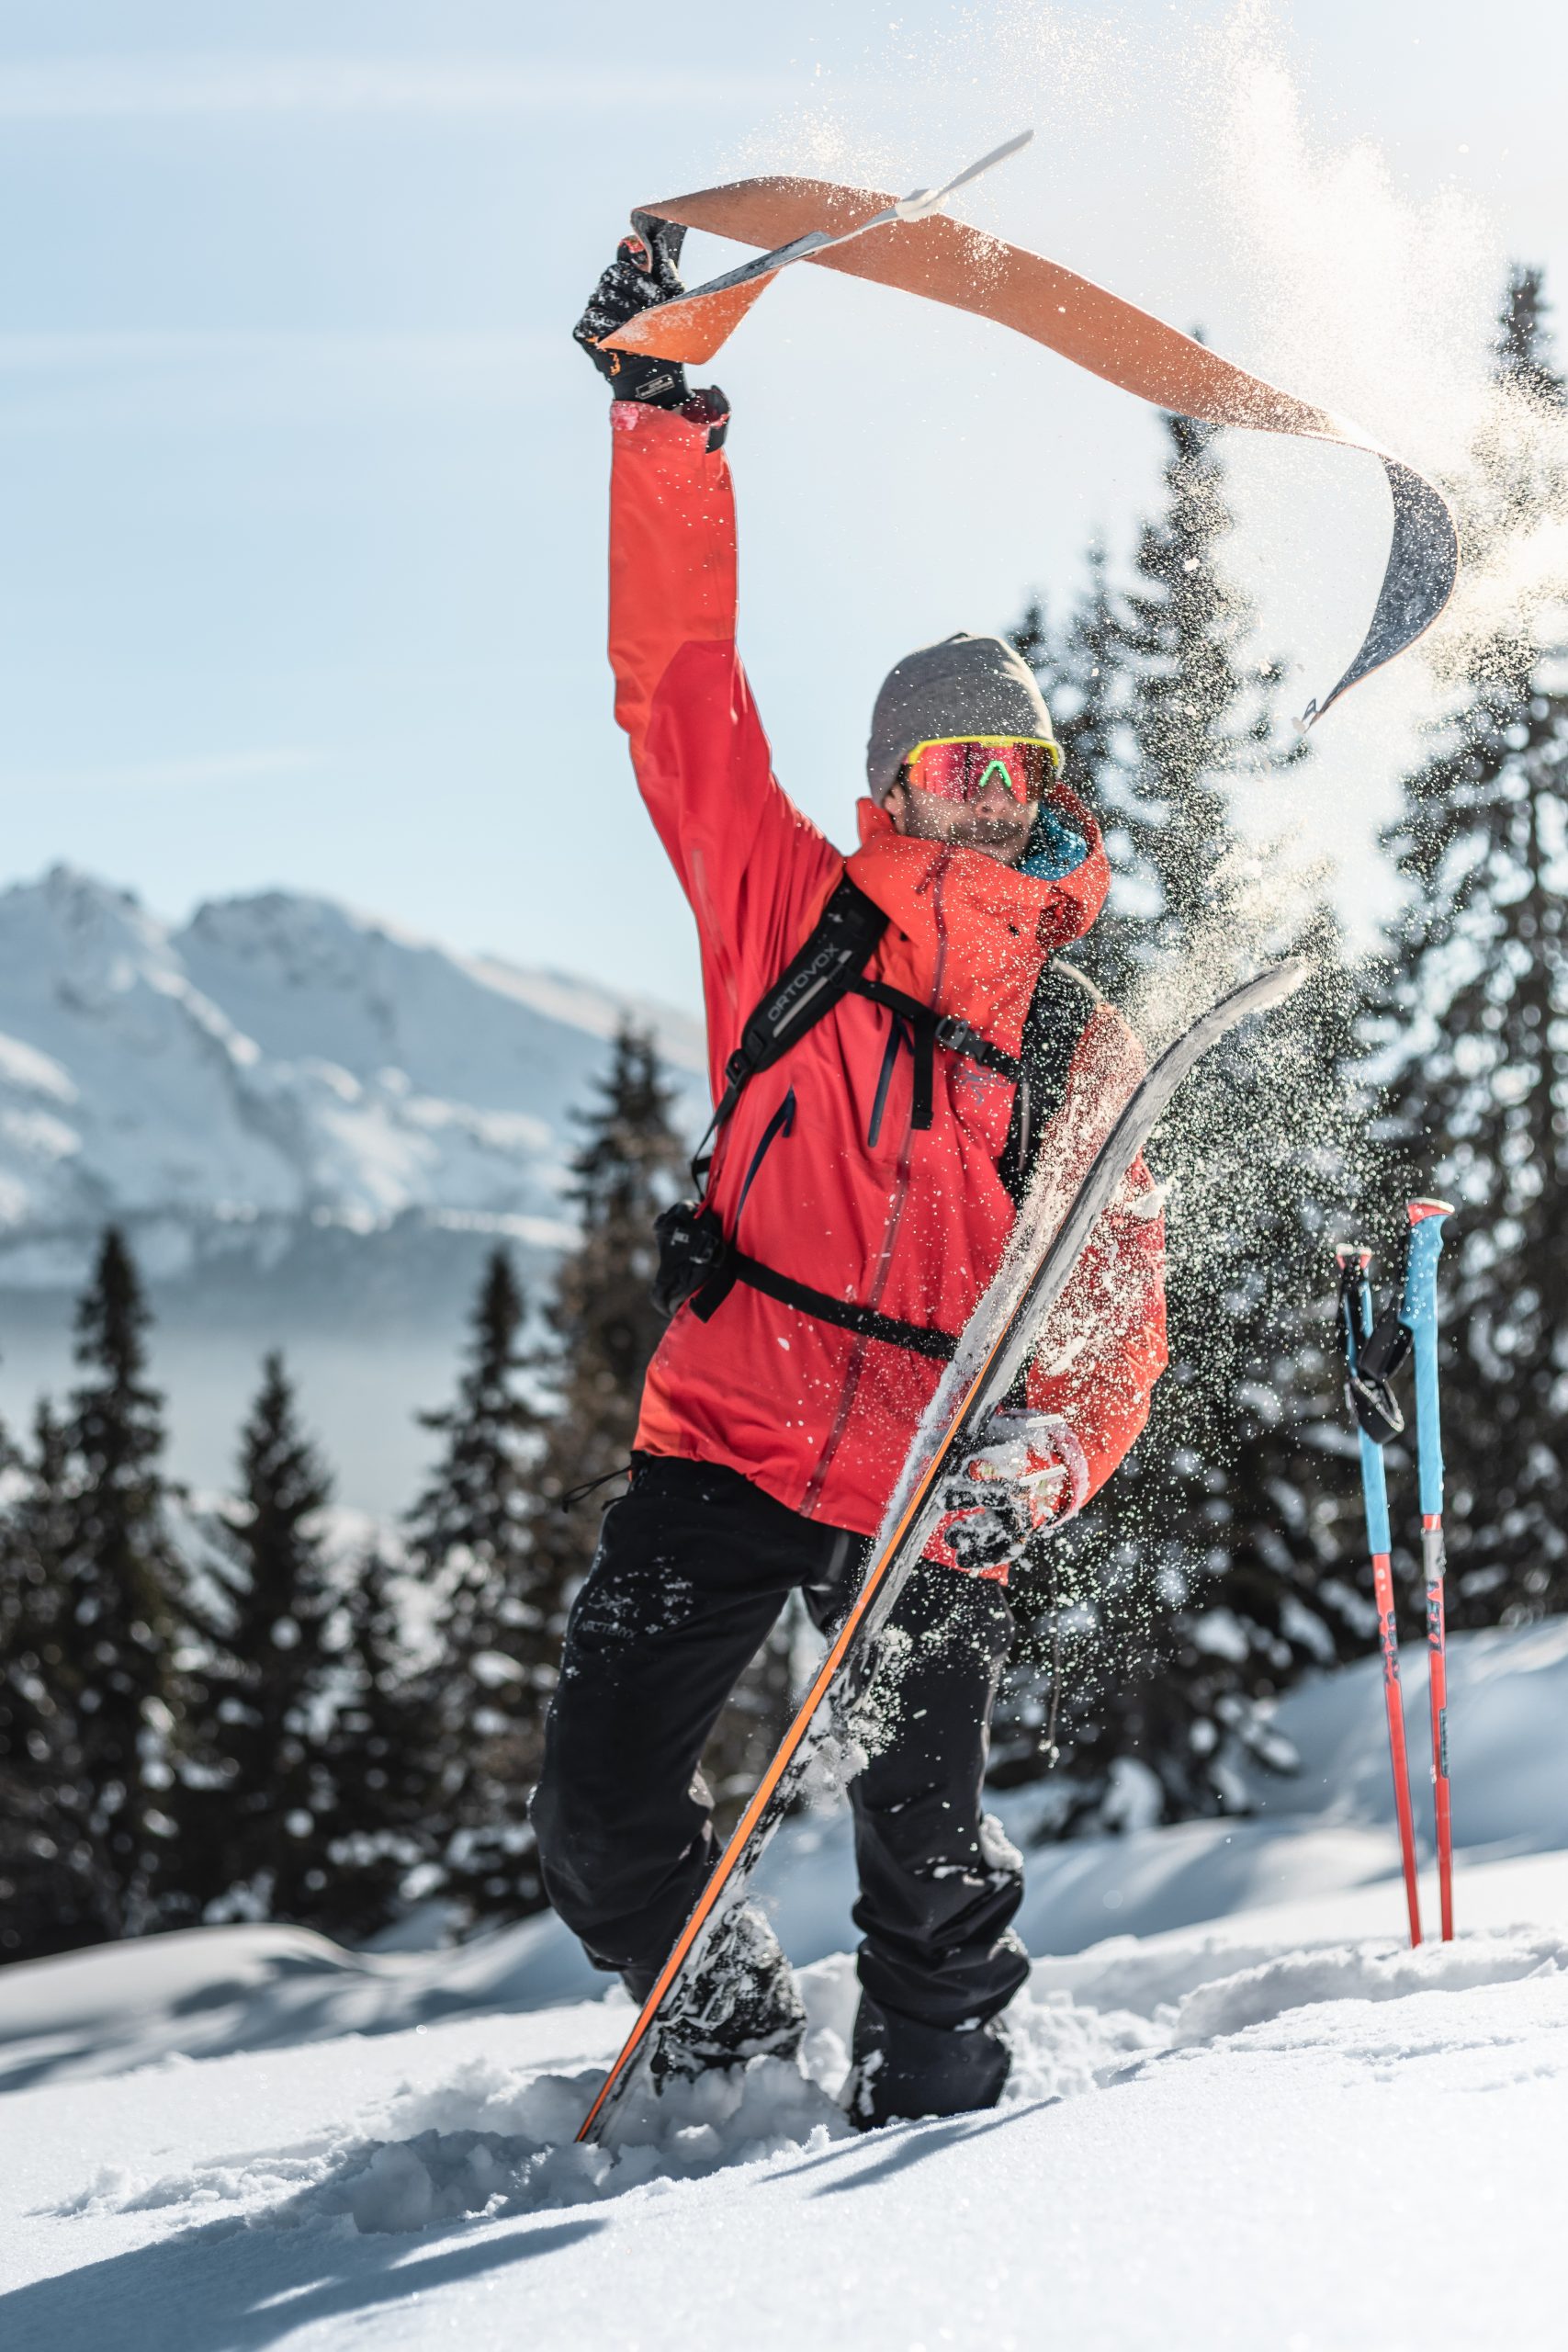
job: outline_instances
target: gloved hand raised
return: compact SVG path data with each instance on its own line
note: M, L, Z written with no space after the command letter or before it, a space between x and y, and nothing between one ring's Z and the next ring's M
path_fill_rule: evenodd
M1032 1539L1065 1523L1080 1507L1086 1484L1081 1451L1065 1422L1057 1416L1003 1408L987 1424L986 1442L942 1487L941 1496L944 1515L925 1548L925 1559L1002 1579L1009 1565L1022 1555Z
M616 399L676 409L689 397L684 370L680 364L637 353L603 350L598 343L643 311L685 291L676 267L683 232L669 224L649 225L653 232L648 239L635 232L620 242L615 259L603 274L572 335L610 385Z

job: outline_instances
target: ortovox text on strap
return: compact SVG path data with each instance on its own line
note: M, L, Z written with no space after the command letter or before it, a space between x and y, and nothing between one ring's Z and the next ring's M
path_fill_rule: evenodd
M749 1080L775 1062L843 997L860 974L886 927L887 915L845 875L834 889L809 937L752 1012L725 1068L727 1084L692 1167L694 1180L702 1185L711 1160L708 1149L734 1111Z

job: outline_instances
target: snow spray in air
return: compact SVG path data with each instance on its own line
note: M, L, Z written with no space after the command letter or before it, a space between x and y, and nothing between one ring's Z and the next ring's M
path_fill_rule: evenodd
M1366 1180L1369 1103L1345 1074L1361 982L1341 950L1340 923L1362 944L1395 896L1378 839L1428 727L1450 707L1476 650L1502 638L1530 649L1560 634L1568 571L1568 420L1549 387L1498 370L1495 334L1508 258L1483 205L1452 181L1412 194L1394 156L1314 120L1280 16L1247 4L1209 27L1008 1L958 15L945 39L889 27L882 55L839 76L825 55L821 98L732 157L741 170L794 169L866 185L901 186L936 153L977 152L994 135L998 96L1040 132L1032 150L964 207L969 218L1049 250L1172 320L1200 322L1216 346L1261 375L1362 420L1450 491L1459 514L1466 563L1456 597L1428 638L1330 717L1300 757L1282 721L1311 681L1331 673L1375 587L1386 526L1360 475L1370 459L1234 432L1214 443L1235 527L1215 529L1209 635L1250 685L1285 647L1292 661L1271 697L1276 723L1254 734L1239 695L1219 727L1201 697L1167 696L1159 729L1111 728L1110 757L1086 779L1110 826L1187 776L1214 798L1216 824L1150 828L1154 888L1123 889L1123 919L1164 900L1165 919L1116 946L1116 907L1077 958L1111 989L1151 1052L1230 977L1288 947L1311 944L1319 976L1247 1058L1224 1055L1200 1076L1150 1155L1168 1191L1173 1369L1156 1395L1156 1428L1120 1476L1097 1533L1055 1546L1057 1576L1100 1611L1114 1589L1125 1652L1145 1651L1162 1616L1201 1591L1206 1549L1225 1550L1224 1456L1237 1446L1236 1399L1260 1419L1277 1412L1267 1341L1300 1348L1319 1280L1314 1244ZM1038 422L1019 451L1021 498L1038 495L1044 536L1087 471L1117 500L1122 519L1106 532L1116 588L1146 594L1127 515L1158 508L1146 425L1129 414L1095 426L1089 465L1077 433L1089 409L1035 354L1009 353L1006 369L1036 368ZM998 580L992 624L1010 618L1017 582ZM958 445L944 495L964 499L967 459ZM1137 461L1106 460L1119 435Z

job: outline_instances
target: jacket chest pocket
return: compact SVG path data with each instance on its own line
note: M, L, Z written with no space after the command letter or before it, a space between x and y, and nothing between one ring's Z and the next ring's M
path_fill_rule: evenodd
M1018 1083L1003 1074L956 1057L950 1063L947 1074L949 1098L957 1124L984 1147L993 1159L999 1160L1006 1148L1013 1118Z
M886 1126L889 1096L901 1057L908 1056L908 1095L905 1118L897 1124L901 1132L908 1125L912 1098L916 1043L912 1025L902 1014L889 1013L887 1037L880 1061L865 1127L864 1140L868 1149L875 1152Z
M739 1241L741 1221L748 1197L770 1154L782 1137L787 1137L794 1129L797 1109L795 1091L792 1085L767 1122L751 1151L741 1179L730 1229L732 1241Z

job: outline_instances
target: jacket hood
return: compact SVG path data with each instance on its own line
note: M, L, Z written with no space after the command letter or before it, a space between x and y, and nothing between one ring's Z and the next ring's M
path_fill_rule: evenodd
M861 848L849 862L852 879L894 919L902 923L909 894L921 889L938 854L944 855L968 898L1018 934L1027 934L1040 950L1054 952L1086 935L1101 910L1109 891L1110 871L1100 828L1087 807L1071 789L1057 784L1050 797L1077 825L1088 844L1085 859L1069 874L1055 880L1031 876L972 849L903 835L878 802L863 797L855 804Z

